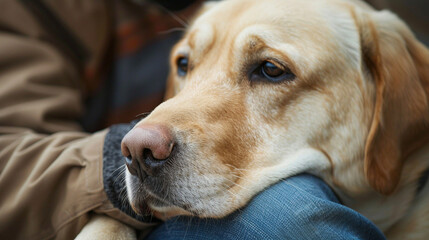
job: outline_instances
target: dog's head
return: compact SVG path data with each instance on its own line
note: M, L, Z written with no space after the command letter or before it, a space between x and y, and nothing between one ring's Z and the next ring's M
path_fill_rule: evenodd
M427 132L428 114L428 51L413 36L405 25L390 12L376 12L360 2L336 1L266 0L232 0L211 5L196 19L183 38L176 46L171 55L170 98L134 127L123 140L122 150L127 159L128 172L126 178L128 195L133 208L139 213L144 202L158 212L198 215L204 217L221 217L243 206L257 193L282 178L306 171L325 176L335 177L338 171L346 172L350 168L362 173L353 179L386 194L392 192L399 181L403 159L408 153L417 147Z

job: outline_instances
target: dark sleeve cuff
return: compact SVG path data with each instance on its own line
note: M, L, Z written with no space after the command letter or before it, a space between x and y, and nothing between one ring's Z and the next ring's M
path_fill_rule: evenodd
M126 134L138 121L135 121L129 124L120 124L112 126L106 136L103 149L103 178L104 188L108 198L115 208L120 210L138 221L147 222L153 222L154 220L152 216L145 216L137 215L132 209L129 203L126 190L125 181L125 173L123 169L125 168L124 162L124 158L121 152L121 143L122 139Z

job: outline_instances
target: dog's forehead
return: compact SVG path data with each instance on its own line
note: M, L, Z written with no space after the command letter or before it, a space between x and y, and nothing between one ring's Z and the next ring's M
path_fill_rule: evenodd
M263 1L247 0L233 0L221 2L208 10L197 19L190 30L190 36L197 35L202 38L205 34L214 30L218 38L222 38L222 35L234 35L249 26L254 25L276 26L286 32L291 36L298 36L309 32L313 32L317 29L322 29L328 27L327 20L324 13L327 5L321 4L319 7L318 1L282 0L267 0ZM209 30L206 32L202 31L205 29Z
M336 0L319 1L283 0L268 0L264 1L250 0L232 0L221 2L204 13L196 20L189 30L186 39L189 47L201 53L194 52L194 57L205 54L207 49L212 47L215 42L221 49L230 48L235 51L250 47L259 41L272 48L277 48L282 44L282 49L287 49L288 53L300 58L304 57L302 65L310 66L324 60L334 51L341 52L348 58L354 58L351 62L355 62L359 59L358 48L358 36L352 18L348 12L338 9L339 5ZM340 28L337 26L345 26Z

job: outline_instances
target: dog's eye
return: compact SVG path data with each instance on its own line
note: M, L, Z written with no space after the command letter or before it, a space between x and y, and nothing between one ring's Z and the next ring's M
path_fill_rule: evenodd
M285 72L280 68L278 67L274 64L270 62L267 61L263 63L262 68L262 72L266 77L271 78L276 78L282 75Z
M265 61L253 72L252 77L253 79L257 79L261 80L261 79L270 81L271 82L279 82L283 80L291 80L296 77L295 76L289 69L282 67L279 66L269 61Z
M185 76L187 74L188 68L188 58L186 57L181 57L179 58L178 58L176 63L177 65L177 74L180 76Z

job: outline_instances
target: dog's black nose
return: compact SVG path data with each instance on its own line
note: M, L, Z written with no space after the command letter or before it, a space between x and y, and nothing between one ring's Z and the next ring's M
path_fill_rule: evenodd
M173 137L169 128L163 125L151 124L143 124L136 127L126 134L122 141L121 147L122 153L126 158L126 165L130 173L143 179L146 174L153 176L169 159L173 148L175 144Z

